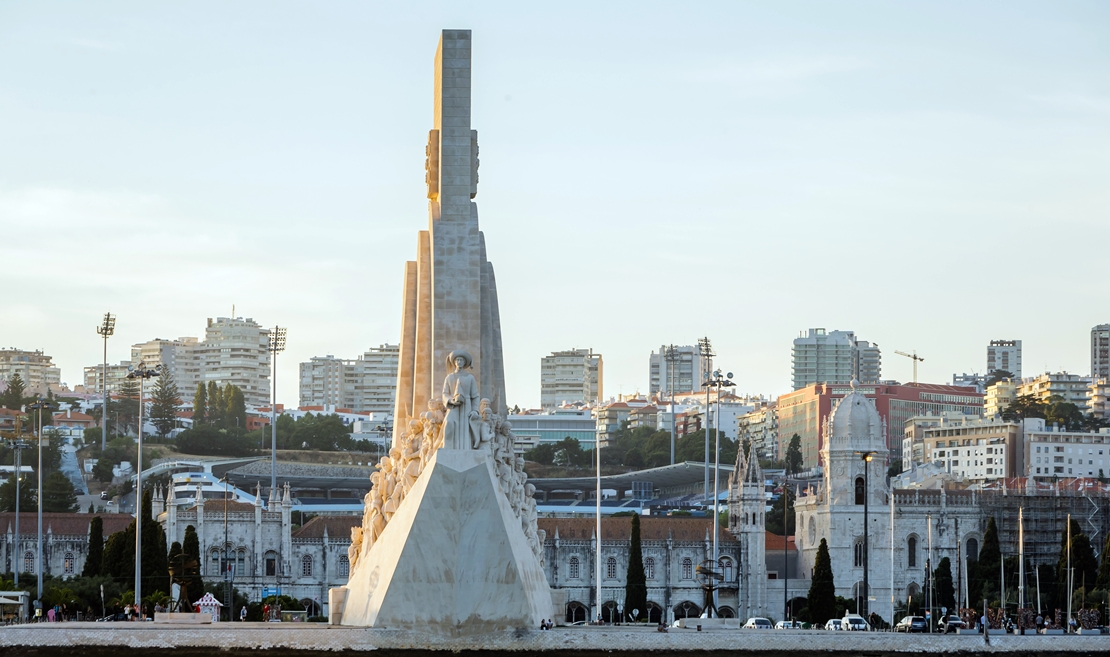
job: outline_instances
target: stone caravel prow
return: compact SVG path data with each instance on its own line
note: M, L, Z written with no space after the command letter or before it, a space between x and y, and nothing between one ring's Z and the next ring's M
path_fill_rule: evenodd
M377 541L358 565L347 587L342 625L417 628L467 634L538 626L541 620L554 617L546 576L520 528L520 521L501 492L489 453L484 450L438 450Z

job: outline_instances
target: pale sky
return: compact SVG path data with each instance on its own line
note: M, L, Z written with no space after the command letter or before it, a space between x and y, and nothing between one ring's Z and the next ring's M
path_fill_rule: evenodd
M432 115L432 63L441 28L473 29L473 120L481 145L480 220L498 277L510 404L539 405L539 358L553 350L590 346L604 355L606 395L647 389L648 355L663 343L689 344L708 335L742 393L780 394L790 389L790 341L808 327L850 330L883 348L883 377L909 381L912 363L892 352L918 350L921 381L949 383L953 372L983 371L989 339L1023 339L1024 373L1089 370L1089 329L1110 319L1106 267L1110 230L1110 4L1103 2L526 3L56 2L0 3L0 317L0 345L46 351L70 385L80 383L82 367L101 362L101 343L94 329L107 309L119 316L108 359L127 359L132 342L203 334L206 318L236 314L289 328L288 350L279 362L279 403L297 404L297 362L326 353L353 359L368 347L399 340L402 270L428 220L422 162Z

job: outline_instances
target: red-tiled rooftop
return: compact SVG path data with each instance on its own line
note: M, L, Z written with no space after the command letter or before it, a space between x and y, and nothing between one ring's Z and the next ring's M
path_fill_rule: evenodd
M326 527L329 538L349 539L351 528L355 526L362 526L362 516L352 515L350 516L317 516L311 519L291 536L298 538L322 538Z
M54 535L87 536L89 524L93 518L98 516L102 519L104 537L116 532L124 530L133 520L133 516L125 514L51 513L43 512L44 532L52 531ZM20 512L20 535L38 534L37 512ZM14 531L15 512L0 512L0 532Z
M669 534L674 540L681 541L705 540L707 532L711 531L711 520L707 517L670 517L641 517L641 540L666 540ZM588 539L592 537L596 524L595 518L539 518L538 528L545 530L548 538L553 538L557 526L561 539ZM631 535L631 516L602 518L602 536L604 540L616 540L629 539ZM719 540L727 542L736 540L727 530L722 528Z

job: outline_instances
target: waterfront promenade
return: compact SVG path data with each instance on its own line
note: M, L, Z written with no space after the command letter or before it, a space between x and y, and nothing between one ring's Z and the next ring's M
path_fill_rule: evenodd
M615 627L566 627L544 632L532 630L470 636L450 637L413 631L290 623L236 623L184 626L149 623L66 623L11 626L0 629L0 656L48 657L55 655L107 656L172 654L176 657L246 653L308 657L339 652L376 651L379 655L474 651L507 652L541 652L558 651L576 655L599 655L618 651L630 657L641 654L663 655L690 652L743 652L754 655L812 654L816 653L877 656L916 653L938 653L1031 655L1105 655L1110 653L1110 635L1054 636L992 636L988 647L980 635L921 635L803 630L722 630L701 632L677 629L661 634L653 628Z

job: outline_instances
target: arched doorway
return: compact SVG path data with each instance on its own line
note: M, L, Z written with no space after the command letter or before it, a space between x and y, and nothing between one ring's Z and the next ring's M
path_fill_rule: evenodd
M647 619L650 624L660 624L663 620L663 610L661 606L653 602L647 602Z
M717 609L719 618L735 618L735 611L731 607L725 606L721 606Z
M589 614L589 610L587 606L580 602L574 601L567 604L566 613L566 622L569 624L588 621Z
M692 602L688 601L683 601L674 607L674 619L689 618L695 618L701 615L701 610L699 606Z
M319 603L310 598L305 598L300 600L300 603L307 613L309 617L322 615L322 609Z
M608 601L602 605L602 621L606 623L612 623L617 622L617 603L614 601Z

